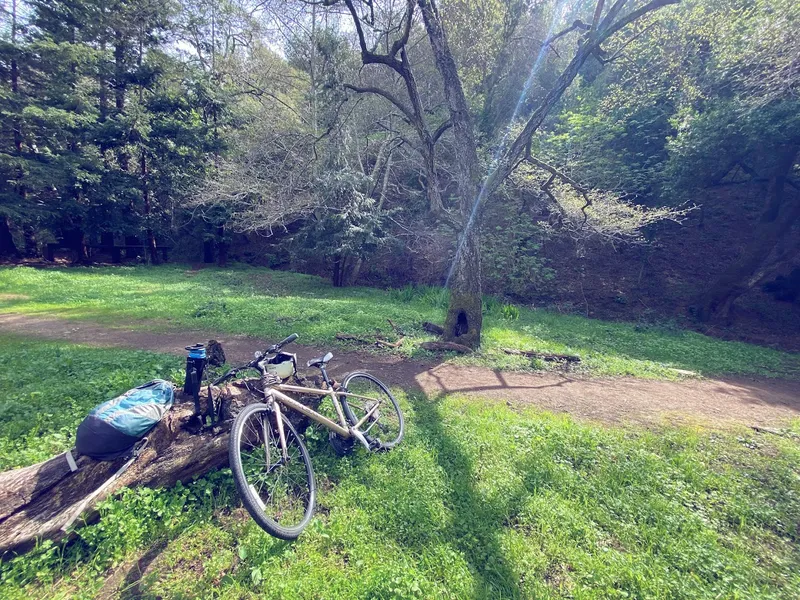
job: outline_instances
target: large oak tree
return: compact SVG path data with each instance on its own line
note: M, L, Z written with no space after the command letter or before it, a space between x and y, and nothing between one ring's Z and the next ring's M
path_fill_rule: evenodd
M324 5L333 6L343 3L353 23L364 65L375 65L391 71L400 82L404 92L402 97L389 88L371 85L348 85L355 92L381 96L393 106L413 129L418 139L416 146L424 158L426 191L431 212L454 229L458 236L457 251L448 280L451 292L445 327L444 339L475 347L480 344L482 317L481 267L478 223L484 206L494 198L501 185L522 162L528 162L550 173L549 182L558 179L569 185L577 183L553 167L531 155L531 139L591 57L602 62L607 55L602 45L611 37L645 16L679 0L653 0L649 2L617 0L607 6L604 0L599 0L587 15L546 40L531 43L537 50L549 46L557 39L573 36L577 38L574 54L535 109L528 113L519 131L507 145L501 146L496 159L488 170L481 163L474 114L465 94L465 85L448 39L445 16L433 0L408 0L393 24L375 16L393 13L390 8L377 6L374 0L325 0ZM435 123L420 91L409 56L412 34L420 22L431 48L446 102L447 118ZM445 168L452 174L456 189L456 201L448 203L443 198L438 173ZM436 144L447 130L452 130L452 150L446 167L436 152Z

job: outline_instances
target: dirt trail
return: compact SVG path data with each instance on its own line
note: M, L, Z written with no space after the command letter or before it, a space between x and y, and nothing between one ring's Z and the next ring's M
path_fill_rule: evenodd
M774 424L800 415L800 381L742 378L707 379L676 382L642 380L630 378L602 379L577 377L569 374L504 372L478 367L466 367L405 359L396 355L341 351L336 351L331 370L335 377L346 370L367 369L391 384L410 390L421 390L432 396L447 393L473 394L514 404L525 403L556 412L567 412L579 418L608 422L634 422L650 424L670 420L698 422L708 425L736 423L748 425ZM136 329L124 324L112 327L84 321L65 320L53 317L0 314L0 331L93 345L133 348L183 355L185 345L216 338L223 344L230 363L240 363L250 359L254 350L264 347L273 341L199 330L159 331ZM327 349L294 344L292 349L301 361L323 354Z

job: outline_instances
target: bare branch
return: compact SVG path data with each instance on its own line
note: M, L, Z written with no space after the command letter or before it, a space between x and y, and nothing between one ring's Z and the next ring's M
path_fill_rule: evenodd
M579 19L576 19L570 27L567 28L545 40L542 44L543 47L550 45L558 39L577 29L584 31L590 30L590 26L585 23Z
M616 18L620 12L627 2L627 0L617 0L611 7L609 11L603 19L599 22L597 29L602 30L608 27Z
M621 44L610 57L606 58L604 50L600 48L595 52L595 56L602 65L608 64L616 60L622 56L625 49L634 41L655 27L656 23L653 22Z
M367 45L361 18L353 3L353 0L344 0L345 3L351 15L357 34L361 51L362 61L365 64L385 64L402 75L403 63L395 57L400 48L394 51L394 44L392 49L394 53L383 55L370 51ZM412 15L409 15L409 24L412 17ZM410 32L410 23L408 28ZM401 45L404 46L405 42Z
M407 5L405 17L405 27L402 36L394 42L388 54L393 57L407 44L410 35L415 5L415 0L407 0Z
M408 122L412 124L416 122L416 117L411 109L390 92L381 88L370 86L357 86L350 84L344 84L344 87L358 93L370 93L381 96L390 102L402 112Z
M678 4L681 0L652 0L652 1L631 12L617 21L608 25L604 29L602 24L595 43L598 45L610 37L617 32L646 14L672 4Z
M605 0L598 0L593 17L592 23L591 30L596 30L599 24L602 13L604 6Z
M434 145L439 139L448 129L452 127L452 122L449 118L448 120L442 123L432 135L432 141Z

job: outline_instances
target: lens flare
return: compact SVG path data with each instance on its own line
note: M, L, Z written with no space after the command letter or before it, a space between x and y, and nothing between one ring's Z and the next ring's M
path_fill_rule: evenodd
M445 284L445 289L449 287L454 270L464 246L467 235L474 225L478 209L486 194L487 184L491 177L497 169L498 162L504 151L514 125L518 119L542 62L547 52L547 46L543 45L538 51L511 118L500 140L495 148L488 171L478 195L475 201L468 221L460 237L455 256L450 268ZM575 4L567 2L557 2L554 8L550 26L544 39L549 39L553 34L557 25L565 20L565 17L571 19L575 9Z

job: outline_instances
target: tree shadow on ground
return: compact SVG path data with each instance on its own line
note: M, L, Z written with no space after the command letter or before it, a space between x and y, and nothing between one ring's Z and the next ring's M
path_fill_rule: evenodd
M444 423L440 405L443 397L430 399L420 391L410 393L408 397L415 414L414 425L418 430L416 434L425 440L433 449L435 458L445 478L447 491L444 502L453 517L445 527L443 537L451 547L462 555L476 579L475 598L496 597L520 597L519 578L512 567L503 550L500 535L507 516L503 508L487 499L476 486L477 477L476 466L455 438L448 433Z

